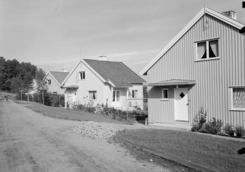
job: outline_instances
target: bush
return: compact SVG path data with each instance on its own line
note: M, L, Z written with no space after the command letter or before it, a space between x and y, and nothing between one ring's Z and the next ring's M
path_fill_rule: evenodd
M235 132L233 127L232 124L227 124L224 126L224 130L225 134L227 134L229 136L234 136L234 132Z
M191 131L195 132L199 131L200 132L203 128L203 126L206 121L207 112L205 111L203 107L201 107L198 112L195 116L193 120L193 124L191 130Z
M235 128L236 136L239 137L239 138L244 136L245 132L244 127L240 126L236 126Z
M223 124L224 123L220 120L216 120L216 118L213 118L212 120L207 123L206 122L202 131L203 132L211 134L217 134L221 132L221 128Z
M87 108L86 106L86 111L90 113L95 113L96 109L95 107L88 106Z

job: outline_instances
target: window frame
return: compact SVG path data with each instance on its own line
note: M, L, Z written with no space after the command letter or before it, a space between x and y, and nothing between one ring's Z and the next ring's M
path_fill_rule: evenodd
M79 74L79 80L85 80L85 71L80 71ZM81 78L81 76L82 76L82 77Z
M98 95L96 90L89 90L88 93L88 98L89 100L93 100L93 101L97 100ZM96 98L94 99L90 99L90 92L93 92L91 93L95 92L96 94Z
M233 111L245 111L245 107L243 108L235 108L233 102L233 89L236 88L244 88L245 90L245 86L230 86L230 108L231 106L230 110Z
M121 95L121 91L119 90L113 90L112 101L113 102L120 102L121 101L121 97L120 99ZM119 101L117 101L117 100L116 97L117 98L116 94L117 95L116 93L119 92ZM114 97L114 93L115 91L115 100L113 100Z
M204 40L195 41L195 61L198 61L196 62L200 61L215 60L219 60L220 58L220 38L214 38L210 39L206 39ZM211 57L210 59L209 54L209 42L213 42L211 41L217 41L218 43L218 56L216 57ZM204 43L205 41L206 47L206 58L204 59L199 59L198 54L198 44L200 43Z
M133 90L132 91L132 96L131 94L132 99L137 99L138 98L138 91L139 90L135 89ZM135 97L135 92L133 91L136 91L137 93L137 97ZM134 92L134 93L133 94L133 92ZM133 97L133 95L134 95L134 96Z
M169 89L167 88L163 88L161 91L161 100L169 100ZM165 97L164 91L167 91L167 97Z

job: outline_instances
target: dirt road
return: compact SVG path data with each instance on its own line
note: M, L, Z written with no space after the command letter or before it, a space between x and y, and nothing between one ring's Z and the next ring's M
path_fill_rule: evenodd
M0 172L14 172L16 171L27 172L88 172L92 171L107 172L122 172L126 171L131 172L151 172L169 171L149 162L139 161L132 157L126 149L116 144L110 144L106 139L93 139L85 138L78 134L72 132L71 128L79 123L75 121L69 121L50 118L34 112L22 105L16 104L12 102L6 102L0 99Z

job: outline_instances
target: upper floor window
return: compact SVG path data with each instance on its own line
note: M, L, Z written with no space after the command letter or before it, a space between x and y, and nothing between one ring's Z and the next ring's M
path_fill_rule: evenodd
M83 72L79 72L79 79L81 80L85 79L85 71L81 71Z
M48 84L50 85L51 84L51 80L49 78L48 80Z
M132 98L138 98L138 90L132 90Z
M207 59L218 58L219 56L219 47L218 43L219 44L217 39L215 40L210 40L199 42L197 44L197 60L203 60Z

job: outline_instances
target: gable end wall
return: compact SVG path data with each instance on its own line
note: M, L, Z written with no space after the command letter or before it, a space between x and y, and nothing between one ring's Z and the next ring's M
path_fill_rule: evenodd
M207 111L208 119L215 117L222 120L225 123L231 123L235 125L244 125L244 117L245 113L242 111L229 111L230 107L230 93L229 86L245 86L245 48L244 35L240 34L238 30L208 15L205 15L166 53L163 56L156 64L154 64L147 74L149 83L153 83L171 79L181 79L194 80L196 81L196 85L190 88L188 95L189 105L189 123L192 124L192 119L202 105ZM149 113L151 122L174 123L174 112L165 110L171 108L175 105L170 100L168 105L160 103L159 97L155 96L153 92L149 91ZM213 38L219 38L219 52L220 60L215 60L195 62L196 56L195 41L210 39ZM208 22L208 27L204 29L204 23ZM159 116L165 115L164 119ZM153 110L158 109L157 113ZM168 106L165 108L161 108L164 106Z

